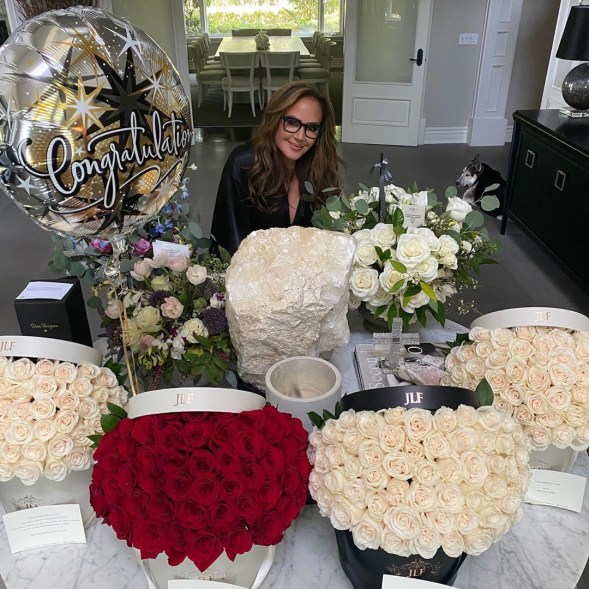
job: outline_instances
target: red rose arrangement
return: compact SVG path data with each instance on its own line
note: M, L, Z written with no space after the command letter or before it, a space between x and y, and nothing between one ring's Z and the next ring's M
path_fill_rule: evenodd
M113 528L118 538L141 551L141 558L153 558L165 551L170 565L178 565L187 557L203 572L225 551L230 560L251 549L254 544L266 546L277 544L306 502L310 466L307 456L308 435L298 419L267 404L263 409L234 413L200 412L169 413L122 419L114 429L103 437L94 455L95 463L90 490L90 501L97 515Z

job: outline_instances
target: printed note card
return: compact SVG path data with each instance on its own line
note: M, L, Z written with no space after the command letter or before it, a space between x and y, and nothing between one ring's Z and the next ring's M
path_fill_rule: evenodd
M35 281L29 283L21 293L17 296L17 300L32 299L43 299L62 300L73 286L71 283L51 282Z
M190 249L188 245L174 243L157 240L153 242L153 256L155 257L160 254L166 252L169 259L177 256L188 258L190 257Z
M581 513L586 483L586 478L581 476L549 470L536 469L532 469L530 481L527 493L525 497L525 502L532 504L547 505L566 509Z
M65 504L37 507L18 511L3 515L4 522L11 551L14 553L29 549L58 544L81 543L86 543L86 539L79 504Z

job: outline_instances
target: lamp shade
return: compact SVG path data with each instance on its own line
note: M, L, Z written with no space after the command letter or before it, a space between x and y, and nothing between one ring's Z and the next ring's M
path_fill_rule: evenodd
M589 5L580 5L571 7L560 44L556 53L556 58L578 61L589 61Z

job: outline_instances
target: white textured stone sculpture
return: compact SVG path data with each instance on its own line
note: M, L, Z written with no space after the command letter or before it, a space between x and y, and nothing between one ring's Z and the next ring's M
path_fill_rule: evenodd
M319 229L294 226L286 229L276 228L252 232L240 245L226 273L226 309L232 341L238 357L238 372L243 380L263 389L265 374L272 365L281 359L294 356L316 356L348 343L350 334L347 319L349 284L355 245L351 236Z

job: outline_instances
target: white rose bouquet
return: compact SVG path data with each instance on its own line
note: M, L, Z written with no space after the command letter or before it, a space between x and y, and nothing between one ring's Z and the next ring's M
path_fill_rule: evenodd
M432 413L423 409L399 407L377 411L343 411L338 418L326 421L322 429L315 428L310 436L310 458L313 468L310 477L310 491L324 517L329 517L334 528L351 531L354 542L360 549L381 549L400 556L418 555L431 559L440 547L449 557L457 557L464 553L480 555L509 530L512 524L521 517L523 500L529 481L529 453L526 438L517 422L494 408L461 405L455 410L443 407Z
M88 362L77 364L53 360L4 357L0 356L0 481L7 481L17 476L25 485L33 485L41 476L53 481L61 481L72 471L80 471L91 467L93 454L92 441L87 437L102 434L101 415L108 413L107 404L121 406L126 404L127 396L125 389L119 385L115 374L107 367L100 367Z
M560 448L570 447L577 451L589 448L589 332L557 328L526 326L522 327L492 329L472 328L467 340L452 348L446 359L446 374L442 379L442 384L474 389L482 378L486 378L493 390L495 407L509 412L520 423L535 449L541 450L552 444Z
M445 319L445 303L461 290L476 284L475 275L482 264L494 263L491 257L497 250L497 243L490 238L485 228L483 215L457 196L454 186L446 190L447 203L439 202L433 191L419 191L416 186L409 192L391 184L385 187L386 219L379 223L379 188L363 189L359 194L349 196L341 195L328 197L324 207L315 213L312 223L318 227L353 234L357 245L350 285L350 308L357 308L362 302L375 317L386 319L390 325L395 317L401 317L405 325L416 320L425 325L427 311L442 325ZM497 199L487 194L486 199ZM485 201L486 209L491 206Z

